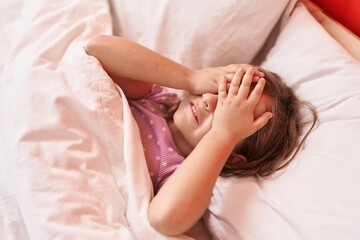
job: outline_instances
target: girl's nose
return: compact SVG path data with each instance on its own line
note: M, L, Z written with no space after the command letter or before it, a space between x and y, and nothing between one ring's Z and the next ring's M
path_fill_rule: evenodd
M204 107L207 111L212 112L215 110L217 103L218 99L218 95L213 94L209 93L206 93L202 95L202 100Z

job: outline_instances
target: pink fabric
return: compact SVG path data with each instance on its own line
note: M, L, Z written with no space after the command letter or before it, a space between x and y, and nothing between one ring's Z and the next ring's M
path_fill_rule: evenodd
M168 91L164 88L155 84L150 93L143 98L139 100L129 102L133 115L139 127L143 147L148 168L154 189L154 193L156 194L160 188L183 161L184 158L174 144L172 137L165 118L170 107L179 101L177 95Z

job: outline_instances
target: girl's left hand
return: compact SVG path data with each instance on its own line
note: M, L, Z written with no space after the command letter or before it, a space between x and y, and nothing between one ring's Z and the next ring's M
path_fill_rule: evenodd
M190 87L189 92L193 94L213 93L217 92L220 80L225 75L227 82L227 88L229 87L231 80L232 80L237 69L241 68L245 70L253 66L248 64L232 64L226 66L206 68L192 72L194 73L190 77ZM256 82L261 78L259 77L264 77L264 73L261 72L256 69L252 81Z
M272 116L272 112L266 112L264 113L254 121L254 110L261 97L265 83L265 78L260 78L252 92L249 95L252 79L257 69L253 67L251 67L246 70L240 68L235 74L230 84L229 90L227 94L227 80L224 78L220 81L218 89L218 100L214 115L212 126L212 130L216 131L220 134L225 134L232 139L233 139L235 144L251 135L264 126L265 126Z

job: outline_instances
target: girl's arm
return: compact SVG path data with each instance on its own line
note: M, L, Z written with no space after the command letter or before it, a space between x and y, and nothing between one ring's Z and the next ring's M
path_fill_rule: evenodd
M204 136L195 148L168 180L159 191L150 204L149 213L150 222L158 231L168 235L177 235L186 232L194 224L198 221L208 206L216 180L228 158L237 143L241 140L252 134L265 125L271 117L271 113L265 113L254 121L253 111L262 93L265 82L262 78L248 97L250 86L255 69L251 68L244 74L243 70L236 73L230 85L229 93L227 95L227 83L225 77L219 85L219 94L217 106L214 113L214 117L211 130Z
M232 151L235 144L235 140L230 138L227 134L211 130L202 139L197 146L172 175L166 183L162 187L150 203L149 212L149 219L152 226L160 232L167 235L176 235L181 234L189 230L201 217L205 211L209 203L216 180L220 173L228 157Z
M112 36L100 35L92 38L88 43L85 48L86 53L95 57L99 60L105 70L109 75L122 89L125 93L127 97L135 99L142 97L148 93L154 83L164 86L179 89L190 90L190 78L193 73L193 71L138 44L123 38Z
M243 64L232 64L227 66L219 67L207 68L194 71L171 60L158 54L151 50L129 40L120 37L103 35L99 35L92 38L88 43L85 48L86 53L95 57L99 60L105 70L109 75L122 89L127 97L133 99L137 99L143 97L150 91L152 84L156 84L173 88L186 90L194 94L200 94L208 92L216 92L220 77L226 75L230 82L235 72L238 67L247 68L251 65ZM254 74L260 77L264 74L258 71ZM254 81L258 80L254 77Z

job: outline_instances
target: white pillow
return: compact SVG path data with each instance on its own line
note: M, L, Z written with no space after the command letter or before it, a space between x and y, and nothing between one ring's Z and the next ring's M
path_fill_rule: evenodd
M354 239L358 239L360 235L359 221L360 211L359 205L360 199L360 163L359 159L360 153L359 141L360 131L360 63L349 55L321 26L310 14L303 5L299 5L294 11L288 22L284 27L262 66L279 74L296 92L301 99L309 101L315 105L319 112L319 126L307 140L305 148L281 175L265 180L255 178L231 179L220 178L217 182L206 219L207 225L217 239Z
M110 0L114 17L114 33L141 44L173 60L193 69L237 63L249 63L261 47L284 10L290 0L280 0L272 1L264 0L214 1L192 0L175 1L167 0L160 1L152 0L145 1L140 0Z

